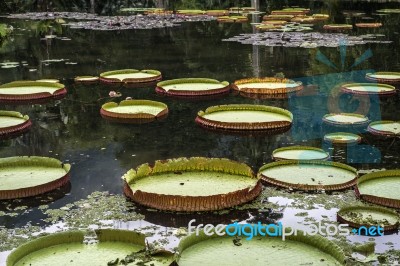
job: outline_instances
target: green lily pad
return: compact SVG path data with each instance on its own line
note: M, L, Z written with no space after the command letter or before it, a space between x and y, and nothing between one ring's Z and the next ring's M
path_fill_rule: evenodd
M341 90L344 92L357 94L366 95L392 95L396 94L396 88L390 85L385 84L363 83L353 83L351 84L346 84L341 86Z
M313 147L303 146L290 146L288 147L284 147L276 149L273 151L272 156L274 160L325 160L329 158L329 154L322 149L317 148Z
M26 243L20 246L9 255L7 259L7 266L39 265L42 266L65 265L125 265L122 263L132 263L135 257L135 264L142 263L141 265L169 265L173 260L172 254L164 254L164 256L147 257L135 255L145 250L145 236L136 232L125 230L102 229L96 231L99 243L83 244L84 234L80 231L73 231L57 233L39 238Z
M259 266L270 265L343 265L345 257L340 247L327 239L317 235L312 237L306 236L299 230L297 236L288 236L283 242L280 236L276 237L268 236L259 236L249 240L245 240L245 236L240 239L228 236L219 236L215 234L211 236L206 236L202 230L199 235L193 234L182 239L179 245L179 255L177 262L180 266L209 265L230 265L234 266L249 265ZM247 229L246 232L251 233Z
M111 102L104 104L101 109L100 112L103 117L113 119L117 122L150 122L156 119L160 119L165 117L168 113L168 107L163 103L154 101L146 100L124 100L119 103Z
M57 79L42 79L38 80L35 81L39 82L43 82L53 83L57 83L61 82Z
M361 142L361 137L358 135L352 133L340 132L333 132L335 133L330 133L325 135L324 137L324 141L330 142L334 144L355 144Z
M183 79L176 79L164 81L157 83L156 92L160 94L171 96L193 97L200 96L205 96L226 93L230 91L229 83L225 81L220 82L220 81L214 79L198 78L187 78Z
M393 137L400 136L400 121L388 121L385 120L381 121L377 121L370 123L367 130L371 133L377 135L379 135L389 137Z
M67 183L69 179L69 175L70 165L61 163L59 160L51 158L31 156L32 157L18 157L0 158L0 199L5 199L25 197L33 196L47 192L59 187Z
M347 126L351 125L356 126L354 125L361 126L365 126L369 123L369 119L366 116L358 114L350 113L341 113L337 114L331 113L333 114L328 114L323 117L323 121L326 123L334 125L342 125Z
M400 83L400 72L377 72L373 73L367 73L366 75L366 79L371 81L384 83L391 84L396 84Z
M356 190L356 195L362 199L375 204L396 208L400 208L400 195L398 192L400 185L400 170L387 170L385 171L380 171L371 173L364 175L358 179Z
M78 76L74 78L74 81L77 82L88 83L95 82L99 80L99 77L93 76Z
M158 209L181 211L200 211L221 209L233 206L250 200L257 196L261 191L261 183L254 177L250 168L244 164L239 163L225 159L204 158L200 157L194 157L192 158L181 158L164 161L156 161L154 167L151 167L147 164L141 165L135 170L128 171L123 177L128 186L125 193L135 201L141 204Z
M328 25L324 25L323 28L327 30L350 30L354 27L350 24L326 24Z
M64 97L67 93L65 86L59 83L42 82L36 81L16 81L10 83L4 84L0 86L0 101L23 101L44 100L53 98L54 99L58 99Z
M261 167L258 173L258 175L264 182L282 187L308 191L311 190L339 190L349 188L355 185L357 174L356 169L344 164L334 162L320 161L316 160L310 161L303 161L287 160L267 164Z
M400 9L380 9L375 12L384 13L400 13Z
M149 82L159 80L161 79L161 72L157 70L146 70L126 69L122 69L124 70L119 70L104 72L100 74L100 79L102 82L109 83L121 82L126 83L134 83Z
M25 116L18 112L10 111L4 111L0 110L0 138L10 136L16 134L22 133L26 131L30 128L32 124L27 115L25 115Z
M349 206L340 209L337 213L337 218L339 222L348 224L353 227L357 228L363 226L369 227L372 226L380 226L384 228L384 231L391 231L396 230L399 226L399 218L398 214L394 211L389 209L384 208L375 206Z
M286 130L290 128L292 121L292 114L287 110L275 107L260 105L233 104L229 105L224 105L208 107L205 111L199 111L195 122L200 125L212 129L232 130L243 131L272 130L280 130L278 129Z
M266 94L270 95L285 94L298 91L303 89L302 83L287 79L283 78L251 78L247 79L236 80L232 86L234 90L245 93L252 94Z

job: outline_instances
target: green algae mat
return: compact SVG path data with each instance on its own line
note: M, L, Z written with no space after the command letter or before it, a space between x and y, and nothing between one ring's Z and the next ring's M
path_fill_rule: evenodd
M127 69L120 70L116 70L112 71L104 72L100 74L100 81L107 83L141 83L155 81L160 80L162 77L161 72L157 70L145 69L147 70Z
M38 195L52 190L62 186L68 182L70 166L69 164L64 164L58 160L53 158L30 156L32 157L16 157L0 158L0 199L9 199L27 197Z
M279 148L273 151L272 156L273 159L278 161L279 160L325 160L329 158L329 154L322 149L317 148L313 147L303 146L288 146L290 147L285 147Z
M18 112L10 111L4 111L0 110L0 138L17 135L26 132L30 128L32 124L28 116L26 114L25 116Z
M233 237L227 236L207 236L201 231L198 237L194 233L181 240L179 247L179 256L177 260L179 266L214 265L226 265L233 266L252 265L256 266L273 265L343 265L344 261L343 251L334 243L320 236L306 237L299 231L299 236L288 236L284 241L279 237L264 236L255 238L246 241L244 236L239 241Z
M392 170L380 171L364 175L358 179L356 189L356 195L360 198L366 201L376 204L388 207L396 208L400 208L400 195L399 191L400 183L400 170L396 169L397 170Z
M116 122L127 123L142 123L149 122L166 117L168 114L168 107L163 103L154 101L146 100L122 100L119 104L114 102L110 102L103 105L100 111L102 117Z
M291 126L293 117L291 113L284 109L275 107L260 105L233 104L208 107L205 111L199 111L196 119L196 123L203 127L211 129L233 131L261 131L288 130Z
M356 169L342 163L322 161L315 160L311 161L303 161L287 160L267 164L261 167L258 174L261 179L268 184L276 185L281 187L307 191L322 190L340 190L349 188L355 185L357 174Z
M230 87L228 82L224 81L220 82L220 81L214 79L200 78L186 78L182 79L176 79L164 81L157 83L156 92L159 94L170 96L185 97L194 97L214 95L219 94L226 93L230 91Z
M399 225L399 215L394 211L389 209L376 206L349 206L340 209L337 213L337 220L342 223L349 224L350 226L358 228L362 226L370 227L371 226L379 226L383 227L384 231L393 231L398 229Z
M102 229L95 231L99 242L93 243L84 243L84 233L80 231L73 231L56 233L33 240L22 245L12 252L7 259L7 266L21 266L28 265L32 266L77 265L93 266L104 265L125 265L129 263L133 265L152 265L156 266L165 265L169 265L173 260L172 254L165 254L162 256L138 255L146 249L145 242L145 236L136 232L125 230Z
M225 159L195 157L190 158L180 158L161 161L156 161L153 167L148 164L144 164L135 169L131 169L122 177L125 182L125 194L134 201L140 204L162 210L183 211L201 211L223 209L254 199L261 191L261 183L253 174L252 170L247 165Z

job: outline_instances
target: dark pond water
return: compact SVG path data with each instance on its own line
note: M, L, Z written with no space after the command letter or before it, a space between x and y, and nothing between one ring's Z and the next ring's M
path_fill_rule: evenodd
M333 160L349 163L359 169L390 169L399 168L400 140L390 146L392 140L378 140L365 133L366 141L347 150L336 150L323 143L323 136L329 129L323 127L321 117L330 111L328 104L332 100L338 103L335 110L356 111L362 100L368 102L370 108L364 112L373 120L399 120L399 95L386 100L353 98L344 95L332 96L331 91L337 84L350 81L363 81L364 73L372 71L400 71L399 27L400 15L376 16L375 10L389 5L367 4L338 4L331 6L318 2L306 3L305 7L311 5L315 10L331 14L330 22L355 22L340 13L344 9L364 10L366 16L385 24L381 29L354 29L349 35L384 34L383 39L393 42L382 44L369 44L336 48L323 47L310 49L299 48L254 46L221 40L241 34L254 32L250 24L219 24L215 21L205 22L185 23L178 27L164 29L113 31L91 31L60 26L52 29L52 33L71 40L54 39L48 40L42 39L49 29L39 22L1 18L0 22L6 22L14 27L14 35L0 47L0 62L13 61L20 63L14 68L0 68L0 83L26 79L57 78L68 88L68 96L63 100L41 105L1 105L1 109L17 110L30 116L34 124L29 133L12 140L0 141L0 157L31 155L55 157L72 164L71 184L55 195L56 200L49 207L56 208L83 198L95 191L107 191L117 194L122 193L121 177L128 169L154 160L185 156L225 157L246 163L256 170L264 164L271 161L271 153L275 148L296 144L323 147L332 153ZM154 86L141 88L111 87L102 84L82 85L73 82L74 77L80 75L97 75L104 71L124 68L157 69L161 71L165 80L186 77L205 77L232 82L240 78L271 76L282 72L286 77L300 80L309 85L317 85L321 92L311 96L293 95L289 99L277 100L248 99L233 94L219 99L194 101L165 98L155 95ZM291 130L283 134L264 136L246 136L224 135L206 131L196 125L194 121L197 112L209 106L229 103L255 103L283 107L293 112L295 121ZM124 125L110 123L100 117L99 110L102 103L109 101L108 94L110 90L122 92L123 98L148 99L161 101L169 105L170 113L166 120L142 125ZM14 218L0 216L0 225L10 228L24 226L28 221L41 224L42 214L33 207L33 211L26 215L20 215ZM317 60L316 53L322 53L339 68L334 69ZM369 49L372 53L371 57L352 68L353 63ZM158 218L155 214L151 222L168 225L173 216Z

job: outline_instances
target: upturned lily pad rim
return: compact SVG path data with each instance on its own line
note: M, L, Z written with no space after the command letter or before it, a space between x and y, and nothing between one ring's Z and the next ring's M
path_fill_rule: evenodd
M389 137L393 137L400 136L400 135L390 131L380 130L374 129L373 126L380 124L385 124L400 123L400 121L384 120L379 120L381 121L377 121L371 122L368 126L367 131L375 135Z
M395 169L397 170L387 170L370 173L366 174L362 176L357 180L357 184L355 188L355 192L357 197L368 202L388 207L400 209L400 200L396 199L389 198L382 196L370 195L366 194L362 194L360 190L360 185L364 182L375 179L383 179L387 177L396 177L400 178L400 169Z
M74 79L75 82L83 83L87 83L96 82L99 80L99 77L95 76L76 76Z
M324 25L323 28L329 30L348 30L353 29L353 26L350 24L326 24L328 25Z
M230 84L226 81L219 81L214 79L204 78L182 78L180 79L175 79L162 81L157 83L156 88L156 92L163 95L178 97L193 98L205 96L209 96L221 94L229 93L230 89ZM176 84L189 84L191 83L220 84L224 86L221 88L205 90L190 90L190 88L183 90L177 90L169 89L168 91L163 88L164 86L168 86Z
M384 214L395 216L397 217L397 222L393 224L387 225L382 225L384 231L387 232L397 230L400 224L399 216L397 212L393 210L384 207L376 206L365 206L354 205L352 206L341 207L337 213L337 220L339 223L348 224L352 227L357 228L364 226L368 227L373 226L378 224L373 224L361 223L352 219L344 218L343 213L354 210L357 211L363 210L368 211L373 211L380 212Z
M342 85L341 85L340 89L344 92L353 94L366 95L374 95L387 96L391 96L397 93L396 88L392 86L387 84L377 83L350 83ZM351 87L360 87L358 86L375 87L382 87L390 89L391 90L385 91L381 91L383 92L377 91L376 92L357 90L352 90Z
M366 73L366 76L365 76L367 80L375 82L379 82L387 84L399 84L400 82L400 72L381 71L377 72L371 73ZM390 79L382 77L382 78L377 77L373 77L373 75L396 75L399 77L395 79Z
M324 136L324 141L331 142L331 143L340 145L341 143L342 145L355 144L360 143L362 139L361 136L360 136L356 134L345 132L336 132L332 133L329 133ZM356 137L356 139L355 140L337 139L330 139L329 136L333 136L334 135L338 135L338 136L342 135L343 136Z
M133 69L123 69L119 70L116 70L104 72L99 75L100 77L100 81L102 81L108 83L134 83L147 82L160 80L162 77L162 75L160 71L152 69L145 69L141 70ZM120 79L112 78L106 76L121 74L133 74L135 73L145 73L152 74L155 76L143 78L126 78L121 81Z
M64 85L60 83L41 82L37 81L15 81L0 85L0 89L4 88L25 87L34 86L47 87L51 87L56 89L52 94L48 92L44 92L25 94L0 94L0 101L11 102L33 102L45 100L50 99L60 99L64 97L67 93L67 91Z
M359 28L377 28L382 26L382 23L375 22L371 22L367 23L366 22L362 23L356 23L355 26Z
M0 110L0 117L8 117L19 118L24 121L19 124L13 126L5 127L0 127L0 138L6 137L10 137L12 136L21 134L27 131L28 131L32 124L30 120L28 115L24 115L18 112L12 111L8 111Z
M32 165L37 165L57 168L62 167L65 171L65 175L55 180L45 183L39 185L33 186L10 190L0 190L0 199L12 199L35 196L41 194L51 191L64 185L69 182L69 174L71 166L70 164L64 164L59 160L54 158L34 156L18 156L12 157L0 158L0 168L5 167L14 167Z
M296 81L285 78L266 77L264 78L249 78L236 80L232 85L232 89L238 91L249 94L265 94L272 95L281 94L285 94L299 91L303 89L303 85L301 81ZM238 85L246 84L250 84L253 83L276 83L295 84L298 86L291 87L283 86L279 88L273 89L263 89L248 87L243 88L239 88Z
M142 205L161 210L190 212L197 211L210 211L223 209L238 205L252 200L260 194L262 190L261 182L254 174L251 168L245 164L223 158L189 157L190 158L183 157L172 159L155 161L153 167L147 163L140 165L135 169L129 170L122 178L125 182L124 191L125 195L134 201ZM218 194L206 196L192 196L172 195L153 193L136 190L134 194L130 186L137 180L162 173L172 173L177 171L182 172L199 171L218 172L242 176L254 179L254 187L249 187L223 194Z
M341 247L336 244L328 239L323 237L319 235L309 236L304 234L302 230L297 230L298 234L297 235L291 234L286 236L287 240L295 241L309 245L318 249L321 251L330 255L340 263L344 265L346 257L344 252ZM206 241L210 239L217 238L221 237L216 234L209 236L205 234L203 229L201 229L198 234L191 234L181 239L178 246L178 256L177 261L179 265L179 258L183 253L187 249L203 241ZM293 229L289 228L285 228L285 232L289 232ZM261 237L280 237L278 236L272 236L268 235ZM247 227L243 229L249 232L250 228ZM224 235L223 237L228 237L233 239L233 237ZM260 254L260 256L264 256L264 254ZM257 241L253 239L252 241Z
M299 150L306 150L319 152L325 154L325 158L319 160L326 160L330 158L329 153L320 148L318 148L309 146L293 145L295 146L290 146L278 148L276 149L272 152L272 156L273 160L277 161L284 160L293 160L281 157L277 157L276 154L276 153L284 151ZM313 160L311 159L303 159L306 160ZM299 159L299 161L304 161L300 159Z
M219 16L217 19L218 22L246 22L248 21L248 17L246 16Z
M218 129L240 131L261 131L265 130L288 129L291 127L293 116L291 112L287 110L277 107L262 105L240 104L229 104L227 105L221 105L208 107L205 111L199 111L195 120L195 122L201 126L212 129ZM216 112L220 112L222 111L260 111L272 113L276 113L285 116L291 120L289 121L254 122L253 123L245 122L239 122L235 123L231 122L224 122L215 120L211 120L204 117L205 115Z
M337 126L366 126L371 121L365 116L360 114L352 113L331 113L324 115L322 119L325 123ZM328 119L328 118L335 115L339 115L351 117L363 118L365 120L357 122L353 122L333 121Z
M275 185L280 187L306 191L315 191L319 190L334 191L343 190L352 187L356 184L357 178L357 170L350 166L342 163L319 160L311 160L307 161L303 160L283 160L279 161L270 163L264 165L259 169L258 174L259 178L266 183L269 184ZM287 165L320 165L329 166L346 170L350 172L354 173L354 179L344 183L333 184L329 185L314 185L295 183L291 183L275 179L276 178L266 176L261 172L265 170L276 167L286 166Z
M8 255L6 263L7 266L13 266L19 261L26 256L32 253L43 249L62 244L75 243L80 243L84 245L83 241L86 234L82 231L74 230L72 231L58 232L32 240L21 245L14 250ZM117 229L99 229L94 231L95 232L100 243L105 242L121 242L126 243L133 244L145 247L145 236L142 234L134 231ZM104 262L106 265L107 261Z
M400 13L400 8L385 8L387 9L382 9L376 10L376 12L381 13L390 13L395 14Z
M166 116L168 113L168 107L165 103L155 101L147 100L139 100L135 99L133 100L124 100L119 103L113 102L109 102L102 105L100 112L102 116L114 119L131 120L152 120L159 119ZM148 113L121 113L113 112L111 109L120 106L150 106L159 107L163 109L156 115Z

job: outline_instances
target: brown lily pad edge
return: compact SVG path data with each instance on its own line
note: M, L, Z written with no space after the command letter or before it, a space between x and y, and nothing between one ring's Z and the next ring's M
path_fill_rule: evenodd
M143 70L131 69L121 69L123 70L119 70L109 71L101 73L99 78L101 82L106 83L145 83L154 81L158 81L162 79L162 75L160 71L156 70L148 69ZM154 75L150 77L138 78L126 78L122 80L121 80L117 78L108 77L108 76L120 74L134 74L136 73L143 73L150 74Z
M388 138L392 138L400 136L400 134L396 134L396 133L391 131L374 129L373 126L381 124L382 125L386 124L399 123L400 125L400 121L382 120L380 121L375 121L369 124L367 130L367 131L376 136L378 136Z
M330 156L329 157L329 153L328 153L322 149L314 147L307 146L303 146L297 145L299 146L293 146L283 147L275 149L272 153L272 159L275 161L288 160L292 160L285 158L276 156L277 153L284 151L302 150L309 151L315 151L325 155L326 156L322 159L319 160L328 160ZM308 160L310 159L306 159L304 160Z
M22 134L26 132L31 128L32 124L31 119L30 121L29 116L25 115L20 114L22 113L11 111L6 111L0 110L0 116L11 117L20 118L24 120L26 120L25 121L17 125L6 127L0 127L0 139L10 138L21 135Z
M400 84L400 72L376 72L374 73L367 73L365 77L368 81L374 82L378 82L386 84ZM380 75L393 75L398 76L398 78L390 79L382 77L376 77Z
M349 126L358 127L362 127L367 126L370 122L370 120L365 116L360 114L352 113L332 113L324 115L322 119L324 123L335 126L343 126L347 127ZM362 121L356 122L333 121L328 119L330 116L341 115L351 117L361 118L365 120Z
M289 93L297 92L303 89L303 86L301 82L297 82L289 79L283 78L277 78L268 77L264 78L252 78L237 80L232 84L232 89L239 92L243 95L249 94L251 98L253 94L254 95L266 95L272 98L276 97L281 98L287 98ZM248 87L239 88L238 85L247 84L251 83L281 83L288 84L293 85L291 84L296 84L296 86L290 87L283 85L279 88L273 89L264 88L264 89Z
M35 93L25 94L0 94L0 102L13 103L45 103L50 100L54 100L61 99L65 97L67 93L67 91L64 85L60 83L55 83L35 81L16 81L7 83L0 86L0 88L26 87L35 86L51 87L56 89L53 94L46 92Z
M135 202L142 205L160 210L169 211L181 211L185 212L204 211L211 211L224 209L238 205L252 200L258 196L262 190L262 186L261 181L256 179L253 172L250 167L242 163L237 162L222 158L189 157L191 158L180 158L155 161L154 165L143 164L134 169L129 170L122 178L124 181L124 192L126 196L130 198ZM255 180L254 186L241 189L224 194L218 194L206 196L194 196L170 195L153 193L136 190L134 194L130 186L135 184L135 180L162 173L177 172L196 171L204 171L226 173L244 176Z

